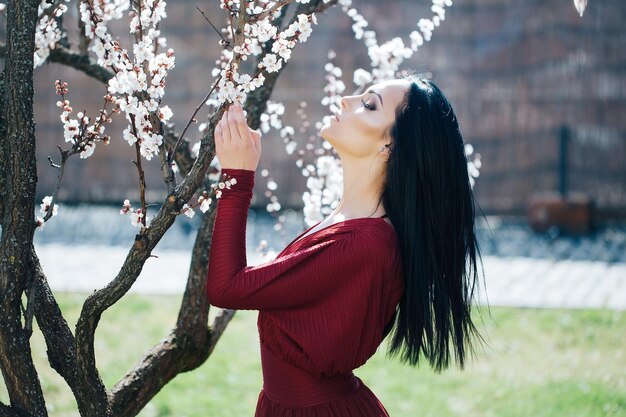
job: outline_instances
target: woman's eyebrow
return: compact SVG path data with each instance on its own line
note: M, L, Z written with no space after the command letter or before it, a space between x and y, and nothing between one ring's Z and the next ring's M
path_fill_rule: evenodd
M364 92L369 93L371 93L376 94L379 98L381 102L381 107L383 107L383 100L381 94L376 90L369 89Z

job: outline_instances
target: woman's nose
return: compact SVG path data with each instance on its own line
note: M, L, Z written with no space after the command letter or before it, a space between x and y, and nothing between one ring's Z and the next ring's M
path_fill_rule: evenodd
M348 109L348 105L347 96L346 98L345 96L340 99L341 110L344 111L346 111Z

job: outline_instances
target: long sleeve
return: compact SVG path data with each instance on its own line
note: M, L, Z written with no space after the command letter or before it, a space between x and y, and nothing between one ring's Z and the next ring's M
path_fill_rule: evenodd
M246 249L246 223L254 182L254 171L246 170L225 169L221 172L236 178L238 183L224 191L218 202L211 244L207 280L207 296L210 304L221 308L268 310L299 308L320 303L338 290L354 285L354 280L361 276L358 272L367 268L372 269L372 260L380 257L380 241L368 235L355 238L349 234L339 234L276 259L254 266L247 266Z

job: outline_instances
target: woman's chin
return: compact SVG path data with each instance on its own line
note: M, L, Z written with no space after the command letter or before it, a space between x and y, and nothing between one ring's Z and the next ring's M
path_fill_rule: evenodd
M320 129L318 133L320 137L321 137L332 145L333 143L332 138L332 134L330 134L330 127L328 124L324 124Z

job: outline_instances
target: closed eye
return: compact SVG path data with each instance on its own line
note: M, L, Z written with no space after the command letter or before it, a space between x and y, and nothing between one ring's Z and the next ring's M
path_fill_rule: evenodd
M361 101L364 107L369 110L375 110L375 107L372 105L367 103L361 99Z

